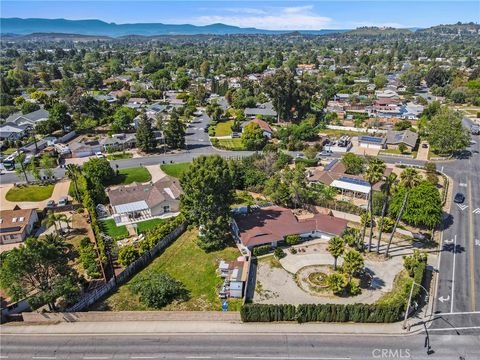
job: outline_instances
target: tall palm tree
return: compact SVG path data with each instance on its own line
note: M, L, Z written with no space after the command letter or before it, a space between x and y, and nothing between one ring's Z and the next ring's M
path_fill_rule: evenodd
M44 239L45 242L56 247L58 249L64 252L66 252L68 250L68 246L64 240L64 239L60 237L56 234L47 234Z
M78 177L81 173L80 168L78 165L74 164L69 164L67 165L66 166L66 174L69 179L74 183L75 195L76 199L80 202L80 197L78 187Z
M47 215L42 221L42 225L46 226L46 228L48 228L53 225L55 229L56 234L58 235L58 230L59 221L61 220L62 216L63 215L57 215L52 211L50 210L47 214Z
M382 187L382 191L384 195L384 200L382 209L381 218L379 226L379 230L377 244L377 255L380 251L380 247L384 217L385 217L392 188L396 181L397 177L396 173L391 173L391 174L387 176L384 183Z
M387 258L392 241L397 227L403 215L408 199L411 189L420 183L421 179L419 175L417 170L413 168L406 168L400 175L401 183L406 190L402 206L398 215L394 226L388 242L385 254L385 258Z
M371 252L371 247L373 235L373 185L382 179L385 169L385 164L383 160L376 158L370 158L368 164L367 169L364 176L370 185L370 192L368 198L368 208L370 223L370 232L368 246L368 251ZM362 231L361 239L364 240L364 239L368 217L365 220Z

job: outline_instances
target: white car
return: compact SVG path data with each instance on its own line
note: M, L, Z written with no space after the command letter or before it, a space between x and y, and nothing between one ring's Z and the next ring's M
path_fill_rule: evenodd
M105 155L100 152L96 152L95 155L97 158L105 158Z

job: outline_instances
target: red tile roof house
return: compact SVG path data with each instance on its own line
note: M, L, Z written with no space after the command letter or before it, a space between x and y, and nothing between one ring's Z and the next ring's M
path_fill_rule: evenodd
M308 237L329 239L335 236L341 236L347 227L347 221L342 219L331 216L319 214L315 214L311 218L303 219L298 219L290 209L277 206L269 206L263 208L255 209L252 213L244 214L236 214L232 223L232 227L235 239L245 247L251 250L254 246L269 245L275 247L288 235L299 235L304 238Z

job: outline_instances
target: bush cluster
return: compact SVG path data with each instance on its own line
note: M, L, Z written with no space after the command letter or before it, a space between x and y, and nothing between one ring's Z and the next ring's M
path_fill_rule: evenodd
M253 256L259 256L264 255L270 252L271 252L272 248L270 245L261 245L263 246L258 246L253 249Z
M285 321L296 321L300 323L309 322L354 322L377 323L390 323L400 320L404 309L396 306L386 305L350 304L346 305L342 304L305 304L296 306L292 305L247 304L244 304L241 310L241 319L245 322L262 322Z
M301 239L300 235L288 235L286 236L285 237L285 241L287 245L291 246L295 245L299 243Z
M93 245L88 237L81 239L79 253L80 251L80 261L88 276L92 278L99 278L102 276L101 274L99 265L97 261L97 256Z

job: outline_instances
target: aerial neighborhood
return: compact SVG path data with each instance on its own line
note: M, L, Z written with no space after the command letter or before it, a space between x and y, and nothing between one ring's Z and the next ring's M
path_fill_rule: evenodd
M435 301L422 290L444 289L443 268L438 269L445 219L475 210L469 188L479 180L476 146L480 129L480 77L479 24L458 23L406 32L401 29L371 27L313 36L304 33L119 37L43 35L1 36L0 284L2 323L56 313L143 311L196 311L239 312L242 321L316 321L394 323L406 319Z

